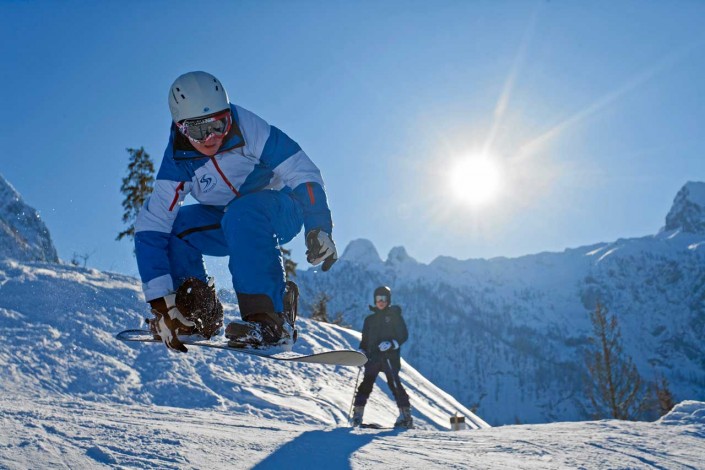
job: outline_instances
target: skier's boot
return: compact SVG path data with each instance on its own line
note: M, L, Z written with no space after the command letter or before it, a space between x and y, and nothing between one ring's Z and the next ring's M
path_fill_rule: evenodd
M246 294L238 293L238 300L243 321L232 322L226 327L225 335L229 340L229 345L233 347L249 347L258 348L279 347L290 351L297 338L297 332L294 326L297 314L298 290L295 283L288 281L286 287L284 298L284 313L274 312L273 302L267 295L259 294Z
M400 407L399 409L400 413L398 418L393 427L398 428L413 429L413 420L410 407Z
M353 427L358 427L362 425L363 423L364 406L355 406L353 410L353 414L351 422Z

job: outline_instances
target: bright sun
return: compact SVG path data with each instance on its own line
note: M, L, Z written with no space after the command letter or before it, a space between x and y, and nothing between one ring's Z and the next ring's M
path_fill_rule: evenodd
M462 202L472 206L480 206L488 203L495 199L499 194L502 183L502 175L499 165L490 158L486 156L469 156L459 160L451 169L450 178L450 186L455 196Z

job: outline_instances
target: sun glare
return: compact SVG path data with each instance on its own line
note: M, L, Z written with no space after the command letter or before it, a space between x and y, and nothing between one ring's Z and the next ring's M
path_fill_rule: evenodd
M469 156L458 161L451 170L450 179L450 187L455 195L461 202L473 206L480 206L493 201L499 194L502 183L502 177L499 165L490 158L486 156Z

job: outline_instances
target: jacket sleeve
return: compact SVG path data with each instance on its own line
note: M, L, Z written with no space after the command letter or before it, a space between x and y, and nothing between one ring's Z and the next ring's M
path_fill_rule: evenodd
M280 178L284 185L292 190L292 195L303 212L305 232L318 228L329 233L332 231L332 221L322 177L320 171L296 142L278 128L270 125L260 117L251 112L236 106L242 132L248 144L262 163L271 168L276 177Z
M401 307L397 306L393 306L390 308L394 308L397 310L396 315L395 327L394 329L395 335L394 339L397 341L400 346L408 340L408 330L404 319L402 315Z
M363 325L361 340L359 347L359 349L367 353L375 352L369 347L369 338L370 334L369 329L369 316L365 318Z
M135 224L135 253L146 302L173 292L174 288L168 256L168 246L174 221L186 195L190 192L191 186L190 178L180 173L170 156L165 155L156 179L152 193L146 200L137 217Z

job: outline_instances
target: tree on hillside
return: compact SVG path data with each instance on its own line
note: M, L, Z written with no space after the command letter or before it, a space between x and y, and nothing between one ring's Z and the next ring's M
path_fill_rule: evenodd
M331 299L327 294L322 292L317 296L312 308L312 313L311 318L316 321L328 323L329 321L327 311L327 302Z
M672 409L676 404L675 398L670 390L668 381L665 377L661 376L655 379L653 386L653 390L656 400L658 416L663 416L672 410Z
M285 270L286 280L292 280L292 278L296 277L296 272L297 264L292 260L291 255L292 251L291 250L280 247L283 259L284 269Z
M626 420L637 420L643 412L645 400L642 380L636 367L629 356L624 353L622 346L621 335L616 316L609 316L606 308L599 301L594 311L590 313L590 318L593 328L592 346L586 357L586 363L588 374L587 394L594 411L594 417L598 419L611 418Z
M321 292L317 296L311 309L311 318L316 321L338 325L346 328L350 328L350 325L345 324L342 312L336 312L335 319L330 320L328 313L328 301L332 300L328 294Z
M120 240L127 236L131 239L134 239L135 228L134 227L134 222L140 209L151 192L152 192L154 180L154 166L148 153L141 146L139 150L130 148L126 149L130 156L130 160L128 166L128 175L122 179L122 184L120 190L125 196L122 205L124 210L122 221L128 225L127 229L119 233L116 239Z

